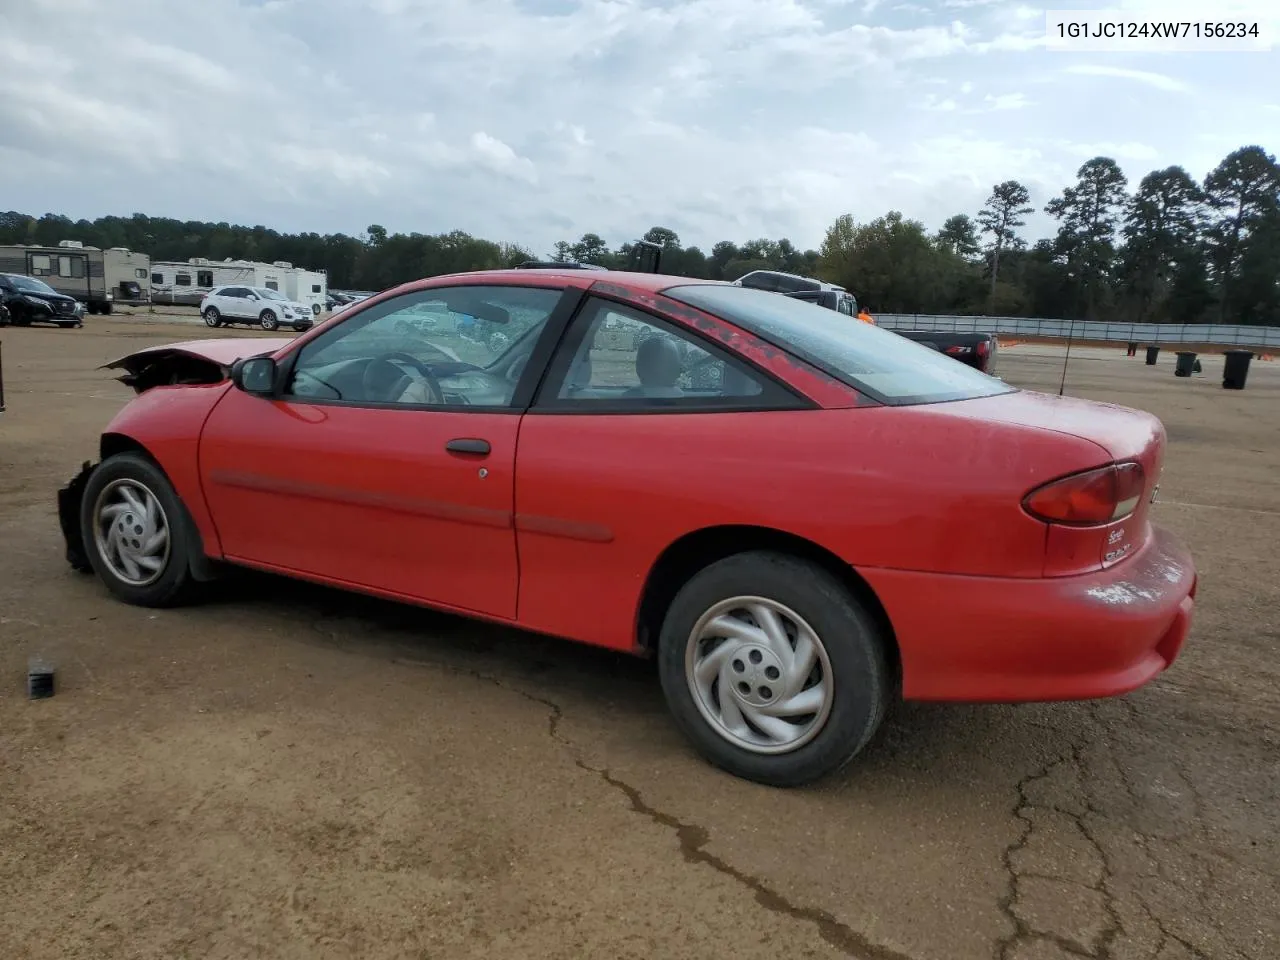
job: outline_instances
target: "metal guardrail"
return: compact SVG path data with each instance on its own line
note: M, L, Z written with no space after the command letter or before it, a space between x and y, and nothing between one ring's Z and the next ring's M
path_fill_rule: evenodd
M960 333L991 333L1012 337L1020 336L1105 341L1154 345L1184 343L1233 345L1280 349L1280 327L1249 325L1125 323L1006 317L894 314L882 313L875 316L878 324L889 329L946 331Z

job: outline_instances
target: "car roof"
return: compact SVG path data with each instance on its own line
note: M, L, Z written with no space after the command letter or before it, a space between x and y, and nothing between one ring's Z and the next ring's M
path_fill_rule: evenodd
M541 269L514 268L508 269L487 270L438 276L408 283L401 288L405 290L434 286L446 280L471 279L479 280L487 279L511 282L527 283L532 275L562 279L570 286L588 287L596 283L616 283L642 292L655 293L674 286L696 284L729 285L725 282L663 274L610 270L584 270L572 268Z

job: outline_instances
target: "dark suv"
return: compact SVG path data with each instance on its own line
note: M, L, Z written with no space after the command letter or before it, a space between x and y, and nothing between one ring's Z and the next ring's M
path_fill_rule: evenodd
M39 279L22 275L0 273L0 300L7 309L11 323L18 326L27 326L34 322L52 323L65 328L83 326L84 306L73 297L59 293Z

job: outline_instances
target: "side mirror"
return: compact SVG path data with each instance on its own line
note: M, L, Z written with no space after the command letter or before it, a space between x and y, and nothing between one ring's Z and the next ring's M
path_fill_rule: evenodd
M274 395L278 372L277 363L270 357L250 357L236 360L231 366L230 377L236 387L251 395L269 397Z

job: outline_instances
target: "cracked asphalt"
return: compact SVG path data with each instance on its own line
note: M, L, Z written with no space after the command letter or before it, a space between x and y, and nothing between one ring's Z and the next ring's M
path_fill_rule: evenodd
M1152 369L1114 349L1073 349L1067 392L1149 409L1164 419L1171 441L1156 517L1191 544L1202 576L1195 628L1182 659L1163 678L1125 698L1085 703L1012 706L901 705L859 761L815 788L780 792L738 781L698 761L669 723L652 665L613 654L269 577L246 575L223 584L202 606L161 612L126 607L64 564L52 495L94 450L97 433L130 393L94 367L140 345L206 335L203 327L135 318L90 318L83 330L0 329L8 409L0 418L0 958L94 958L471 958L788 957L876 960L1273 960L1280 955L1280 682L1280 557L1280 369L1255 361L1245 392L1222 391L1220 357L1204 357L1202 376L1174 379L1170 354ZM1063 352L1053 345L1022 344L1002 352L1001 373L1017 385L1056 390ZM35 653L57 664L57 696L33 703L23 697L26 659Z

